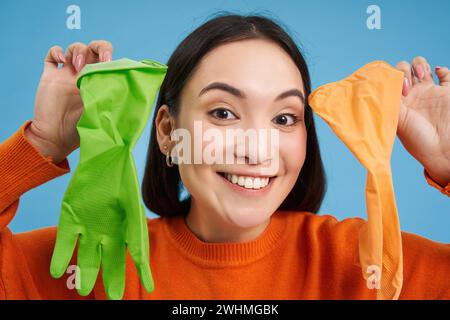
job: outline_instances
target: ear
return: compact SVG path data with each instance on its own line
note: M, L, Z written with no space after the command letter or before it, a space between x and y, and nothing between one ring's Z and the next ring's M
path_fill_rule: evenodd
M166 154L168 150L171 150L174 143L171 139L171 134L175 127L175 119L170 113L168 105L164 104L164 105L160 107L157 113L155 121L157 138L160 150L164 154ZM168 148L164 148L165 145Z

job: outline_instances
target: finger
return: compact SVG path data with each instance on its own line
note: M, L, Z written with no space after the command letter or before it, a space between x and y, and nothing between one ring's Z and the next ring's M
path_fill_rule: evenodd
M429 64L425 58L420 56L418 56L413 59L413 70L415 75L419 81L434 81L432 76L431 69L431 68Z
M396 68L405 73L403 86L402 93L403 96L407 96L409 92L413 83L412 80L413 79L411 66L408 62L404 61L402 61L397 64Z
M123 245L102 245L102 272L103 282L107 295L109 299L118 300L122 299L125 288L126 255L126 246L124 242Z
M104 62L111 61L112 59L113 48L112 44L108 41L104 40L96 40L91 42L88 46L90 52L92 52L91 58L92 56L96 60L92 62L87 62L89 63L100 62Z
M440 85L443 86L450 86L450 70L446 67L441 67L437 66L435 69L435 73L439 80Z
M80 72L86 63L87 47L85 44L81 43L77 42L79 43L74 43L70 45L67 49L66 55L66 59L69 64L69 61L72 67L73 67L76 72Z
M85 235L81 234L80 237L80 244L78 249L78 253L77 262L79 269L79 278L80 287L76 289L80 295L85 296L89 295L93 288L96 282L100 267L102 253L100 243L95 240L89 238Z
M51 67L55 68L57 67L59 63L65 63L66 61L65 56L61 47L59 46L54 46L49 49L49 50L45 58L45 66L46 68Z

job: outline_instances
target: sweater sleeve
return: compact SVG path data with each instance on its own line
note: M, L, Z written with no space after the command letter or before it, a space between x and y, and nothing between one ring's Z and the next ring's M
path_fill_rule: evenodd
M366 283L361 273L361 268L358 255L358 239L359 231L365 223L365 219L353 217L338 221L333 215L323 215L317 216L310 216L305 220L303 229L300 233L302 243L308 247L307 256L309 267L308 279L316 284L327 283L326 291L321 292L320 299L376 299L376 291L368 288ZM433 300L450 300L450 244L436 242L416 234L401 231L403 258L403 283L399 299L404 300L416 299Z
M436 242L418 235L406 232L402 232L402 236L404 263L404 278L402 291L400 295L400 299L450 299L450 244ZM427 183L445 195L450 196L450 182L446 186L442 186L432 179L428 172L424 169L423 173Z
M402 236L404 263L404 277L402 290L400 295L400 299L423 299L446 300L450 299L450 244L441 243L433 241L412 233L402 232Z
M69 165L66 158L61 163L57 165L53 163L50 157L44 158L34 146L25 138L24 133L26 129L31 123L31 121L26 121L19 130L8 139L0 145L0 232L5 229L16 213L20 196L29 190L34 188L52 179L62 175L70 171Z
M400 299L450 299L450 244L436 242L418 235L406 232L402 232L402 236L404 263L404 281ZM450 182L446 186L442 186L432 179L428 172L424 169L423 173L427 183L445 195L450 196Z
M69 172L70 168L67 159L58 164L53 164L51 157L45 158L39 152L24 136L25 129L32 123L28 121L23 124L21 128L8 139L0 144L0 299L78 299L83 297L77 295L76 290L68 290L70 279L70 273L58 279L51 278L49 270L50 262L56 235L56 227L52 227L28 232L13 234L7 226L13 218L18 208L20 195L50 180Z

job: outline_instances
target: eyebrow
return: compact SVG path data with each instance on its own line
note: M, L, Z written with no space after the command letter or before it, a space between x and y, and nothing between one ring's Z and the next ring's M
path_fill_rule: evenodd
M228 84L221 82L213 82L201 90L198 96L200 96L211 90L221 90L229 93L239 98L244 99L246 98L246 95L240 90ZM296 89L290 89L280 94L276 97L274 101L278 101L291 96L295 96L299 98L304 105L305 103L305 98L303 94L300 90Z

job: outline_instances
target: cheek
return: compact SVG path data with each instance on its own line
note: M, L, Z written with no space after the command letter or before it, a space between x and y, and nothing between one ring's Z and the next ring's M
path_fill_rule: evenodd
M177 167L179 167L180 178L188 192L196 199L209 198L209 192L211 189L206 189L204 185L213 185L216 183L214 174L211 170L211 167L207 165L193 164L181 164Z
M197 166L192 165L188 164L181 164L180 163L179 168L180 177L184 185L189 193L194 196L199 192L200 186L201 174L198 170Z
M286 170L288 174L292 174L297 176L303 166L306 156L306 131L302 129L296 138L289 137L285 139L281 139L280 148L281 158L284 159L284 165Z

